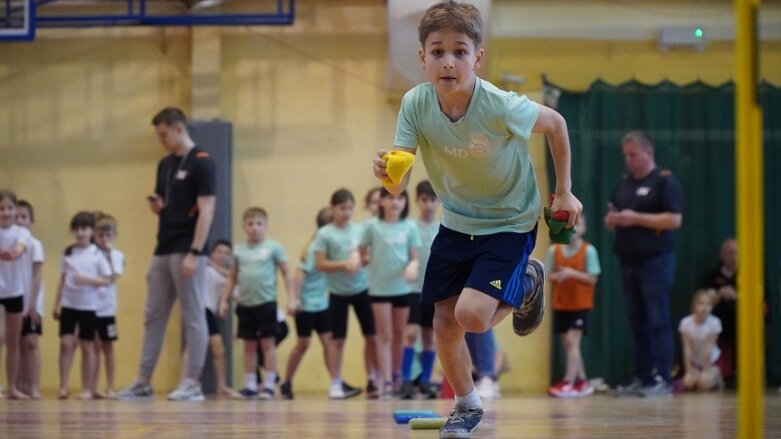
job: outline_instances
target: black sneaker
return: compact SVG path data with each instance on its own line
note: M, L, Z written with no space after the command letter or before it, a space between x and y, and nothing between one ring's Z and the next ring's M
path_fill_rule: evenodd
M403 382L400 389L399 395L401 400L411 400L415 398L416 394L416 389L412 382Z
M344 399L352 398L353 397L357 396L362 393L362 389L354 387L350 385L343 381L342 386L344 394Z
M446 423L439 431L439 439L470 439L472 431L477 428L481 421L484 412L482 408L470 408L464 405L457 404L450 414Z
M538 259L530 258L527 265L526 274L532 282L531 288L526 292L526 296L520 308L513 309L513 329L516 334L520 336L525 336L531 334L538 327L542 320L544 313L545 307L544 286L545 272L543 265Z
M369 380L367 384L366 391L366 395L367 399L379 399L380 393L379 395L379 390L376 386L373 381Z
M285 381L280 387L280 393L283 399L289 400L293 400L294 396L292 390L292 383L289 381Z
M438 399L439 395L439 389L437 385L430 383L422 384L418 385L418 392L422 395L423 399L430 400Z

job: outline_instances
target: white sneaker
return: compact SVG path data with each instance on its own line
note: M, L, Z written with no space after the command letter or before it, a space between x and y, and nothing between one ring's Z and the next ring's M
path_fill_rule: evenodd
M205 398L201 390L200 384L196 383L192 383L182 382L177 389L167 395L168 400L177 401L203 401Z
M332 384L329 389L328 394L330 399L345 399L346 397L344 390L341 384Z
M481 399L488 400L493 400L498 398L497 392L497 387L492 379L488 376L484 376L477 382L476 386L477 392Z

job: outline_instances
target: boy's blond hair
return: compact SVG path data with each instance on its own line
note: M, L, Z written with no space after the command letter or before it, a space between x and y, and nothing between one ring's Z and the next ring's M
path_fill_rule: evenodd
M117 234L117 225L116 221L114 217L108 214L99 211L94 213L95 219L95 231L109 231Z
M259 217L263 219L268 219L268 215L264 208L258 207L250 207L244 211L242 218L244 220L251 217Z
M441 30L446 29L465 34L473 41L476 48L480 45L482 38L482 21L479 10L473 5L466 3L458 3L451 0L440 2L430 7L425 13L418 28L421 46L425 46L426 38L432 33Z
M695 292L693 296L691 304L693 308L697 302L701 297L704 297L710 301L712 307L716 305L717 299L717 293L714 289L710 288L711 289L701 289Z

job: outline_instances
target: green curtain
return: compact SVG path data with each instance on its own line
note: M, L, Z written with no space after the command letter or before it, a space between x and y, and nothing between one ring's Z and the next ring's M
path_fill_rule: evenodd
M572 147L574 193L583 201L589 229L584 237L599 250L602 272L597 287L595 305L582 346L587 373L592 377L602 377L613 386L631 379L631 343L621 295L617 258L612 253L613 235L603 227L602 219L614 187L625 170L618 140L628 130L643 129L654 139L657 165L672 171L680 181L684 192L684 222L677 235L677 268L672 300L672 320L679 353L677 322L689 312L691 294L702 285L706 273L718 264L718 251L722 240L735 234L735 218L734 87L730 84L714 87L698 82L683 87L667 82L651 85L629 82L616 86L598 80L586 92L569 92L549 83L545 86L561 91L557 109L567 121ZM779 278L781 274L781 232L774 225L780 222L781 181L781 90L765 83L760 91L764 109L765 169L766 226L766 299L769 306L767 348L768 377L773 384L781 382L781 328L779 324ZM553 338L554 381L563 376L565 359L559 340ZM550 175L554 175L549 161Z

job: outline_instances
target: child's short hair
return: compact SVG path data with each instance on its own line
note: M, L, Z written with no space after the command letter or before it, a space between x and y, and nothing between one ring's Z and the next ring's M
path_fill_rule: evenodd
M232 249L232 243L229 241L225 239L218 239L212 244L211 248L211 252L215 252L214 251L218 246L223 245L229 248L230 249Z
M330 207L324 207L320 209L316 218L317 227L320 228L324 226L332 221L332 212Z
M342 204L348 201L352 202L354 204L355 200L353 194L348 189L344 188L340 188L333 193L331 197L331 206L334 206Z
M693 308L697 302L702 298L706 298L710 302L711 306L715 306L717 299L717 294L714 289L710 288L711 289L701 289L695 292L693 296L691 304Z
M419 25L418 29L421 46L425 46L426 38L432 33L440 30L447 29L460 33L466 34L474 43L476 47L480 45L482 37L482 21L479 10L473 5L466 3L460 3L450 0L446 0L432 5L425 13Z
M435 199L438 198L429 180L423 180L417 184L416 189L416 198L419 198L424 195L427 195Z
M34 222L34 211L33 207L30 202L29 202L25 200L20 200L16 203L17 209L22 208L26 209L29 215L31 222Z
M9 190L4 189L0 189L0 201L7 199L11 201L12 204L17 205L17 198L15 193Z
M70 230L76 230L80 228L86 228L95 229L95 218L93 214L89 212L84 211L80 211L71 219L70 226Z
M187 122L187 117L181 109L174 107L166 107L161 110L153 117L152 121L152 125L157 126L162 124L169 125L173 125L177 123L180 123L186 126Z
M264 208L258 207L251 207L246 209L243 214L242 219L245 220L252 217L259 217L263 219L268 219L268 215Z
M103 212L98 211L94 213L95 225L96 231L109 232L117 233L117 224L115 218L112 216Z
M402 220L406 219L408 215L409 211L409 199L408 194L406 190L405 190L398 195L405 199L405 205L401 213L400 218ZM381 190L380 195L381 199L392 195L388 190L383 187ZM379 210L379 218L384 220L385 216L384 209L380 203Z

